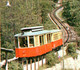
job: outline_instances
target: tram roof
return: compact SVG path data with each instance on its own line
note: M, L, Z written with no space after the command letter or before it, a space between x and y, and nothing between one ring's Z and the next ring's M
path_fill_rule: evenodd
M23 34L21 33L15 35L15 37L19 37L30 36L39 35L51 33L60 32L62 30L56 29L52 30L45 30L34 32L24 32Z
M29 30L35 29L39 28L38 29L43 28L43 26L36 26L34 27L29 27L21 28L21 31L27 30L31 29Z

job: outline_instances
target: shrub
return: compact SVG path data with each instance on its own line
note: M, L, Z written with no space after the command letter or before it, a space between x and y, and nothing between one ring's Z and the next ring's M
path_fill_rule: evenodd
M53 50L52 52L48 53L46 56L46 64L50 67L56 64L57 63L59 63L58 56L54 54Z
M80 50L80 47L77 47L78 50Z
M56 3L59 1L57 0L51 0Z
M74 43L70 43L72 44L68 44L68 47L66 51L68 55L72 56L74 59L77 58L78 53L77 55L76 50L76 44Z
M77 43L78 46L80 46L80 40L78 40Z
M77 49L80 50L80 40L77 41L77 47L78 45Z
M13 61L9 63L9 70L18 70L16 69L21 70L22 70L22 64L18 62L14 61Z

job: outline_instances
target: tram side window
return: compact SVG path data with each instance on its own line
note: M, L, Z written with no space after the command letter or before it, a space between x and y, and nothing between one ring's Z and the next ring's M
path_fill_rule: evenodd
M27 37L20 37L20 47L28 47Z
M29 46L32 47L34 46L34 38L35 37L31 36L29 38Z
M17 49L18 47L18 37L15 37L15 45Z
M42 34L40 37L39 35L40 45L44 45L44 36Z
M47 42L50 43L51 41L51 34L47 34Z
M54 40L58 40L58 34L54 34L53 38L54 36Z
M25 37L25 42L24 46L28 47L28 44L27 37Z

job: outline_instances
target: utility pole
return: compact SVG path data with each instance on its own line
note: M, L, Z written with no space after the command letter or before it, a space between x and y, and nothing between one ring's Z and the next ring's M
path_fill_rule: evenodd
M1 12L2 8L1 8L0 9L0 63L1 61ZM1 5L2 2L0 0L0 8L1 6L2 4Z
M0 63L1 61L1 8L0 10Z
M63 70L64 70L64 45L65 47L64 40L64 34L63 27L61 27L62 34L63 42L63 48L62 46L63 54Z

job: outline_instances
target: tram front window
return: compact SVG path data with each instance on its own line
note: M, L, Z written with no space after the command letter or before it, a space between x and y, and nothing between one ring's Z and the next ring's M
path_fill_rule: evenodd
M20 37L20 47L28 47L27 41L27 37Z

